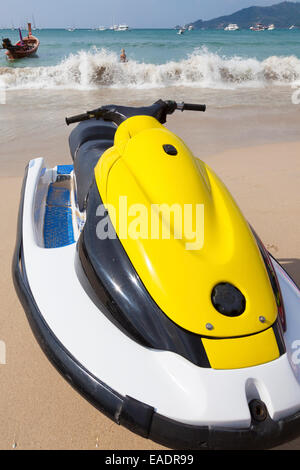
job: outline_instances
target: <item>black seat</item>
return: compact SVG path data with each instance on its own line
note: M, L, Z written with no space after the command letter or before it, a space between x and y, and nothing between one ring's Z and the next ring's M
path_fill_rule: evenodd
M113 141L116 130L116 126L111 122L105 121L101 119L98 120L93 119L81 122L76 127L71 133L69 139L69 143L71 154L74 161L75 159L75 155L80 147L85 143L89 141L98 141L104 139Z
M76 176L77 190L77 200L80 211L83 211L85 207L85 203L88 192L94 178L94 168L105 150L113 146L114 142L114 136L116 131L116 127L113 123L101 120L93 120L81 122L70 134L69 142L71 154L74 162L74 171Z

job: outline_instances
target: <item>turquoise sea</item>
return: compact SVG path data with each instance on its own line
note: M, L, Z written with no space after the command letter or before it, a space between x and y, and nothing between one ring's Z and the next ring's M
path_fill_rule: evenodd
M131 30L123 32L88 30L78 30L72 31L51 29L33 31L41 42L37 57L11 62L6 61L4 51L0 51L0 86L10 89L49 89L56 88L79 89L92 89L106 87L114 87L149 88L175 86L210 88L257 87L267 84L292 84L300 80L300 29L256 32L250 31L191 31L179 36L175 30ZM1 38L8 37L15 43L18 39L18 30L1 30ZM120 48L125 48L129 63L124 65L119 63Z

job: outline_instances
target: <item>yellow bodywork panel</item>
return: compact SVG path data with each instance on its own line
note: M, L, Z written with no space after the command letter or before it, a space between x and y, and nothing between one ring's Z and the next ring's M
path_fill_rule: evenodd
M210 168L194 156L181 139L168 130L152 117L137 116L127 119L118 129L115 136L115 145L103 154L95 169L95 178L102 201L107 208L117 234L134 267L152 298L169 318L182 328L198 334L215 337L228 337L248 335L267 329L276 321L277 308L267 271L249 226L226 188ZM220 314L214 307L211 300L212 289L220 282L230 282L242 292L246 300L246 311L238 317L228 317ZM177 149L177 155L169 155L164 149L164 145L171 145ZM206 327L207 322L214 326L210 332ZM265 323L260 322L259 316L265 316Z
M217 369L233 369L250 367L266 363L277 359L280 355L275 336L272 328L269 329L260 333L246 337L236 338L217 339L203 338L202 341L209 361L212 368Z

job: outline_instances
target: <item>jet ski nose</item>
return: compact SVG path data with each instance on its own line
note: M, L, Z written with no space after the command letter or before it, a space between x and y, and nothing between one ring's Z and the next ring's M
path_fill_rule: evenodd
M220 283L214 287L211 297L212 303L217 311L225 316L234 317L241 315L245 310L246 305L246 301L244 295L236 287L229 283Z

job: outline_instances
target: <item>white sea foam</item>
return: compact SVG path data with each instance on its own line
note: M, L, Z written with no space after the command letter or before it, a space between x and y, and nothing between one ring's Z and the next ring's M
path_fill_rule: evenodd
M0 68L1 85L8 89L80 89L84 90L107 87L122 88L153 88L175 86L210 88L222 89L244 87L263 87L269 84L293 84L300 80L300 59L294 56L272 56L263 61L252 58L244 58L236 56L228 58L209 51L205 48L198 49L185 59L179 62L171 61L161 65L142 63L131 60L124 65L119 62L118 55L103 49L99 50L94 48L90 52L82 51L69 56L56 66L23 68L4 67Z

